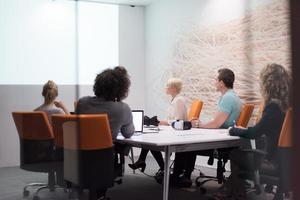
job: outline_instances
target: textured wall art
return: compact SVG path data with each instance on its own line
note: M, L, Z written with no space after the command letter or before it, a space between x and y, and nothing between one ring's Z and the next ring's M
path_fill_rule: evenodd
M183 93L189 100L189 102L198 97L204 101L204 106L201 114L210 119L216 108L216 102L221 95L215 91L214 84L218 69L222 67L227 67L233 70L236 76L235 89L237 93L244 102L257 104L261 101L261 97L259 87L259 71L268 63L276 62L288 68L290 67L289 24L289 10L287 1L278 0L270 4L258 7L245 15L244 17L228 22L216 25L203 27L194 26L193 29L182 33L178 35L178 39L168 66L164 72L160 82L154 85L156 91L162 94L161 87L169 77L179 77L185 82ZM160 98L165 99L165 97Z

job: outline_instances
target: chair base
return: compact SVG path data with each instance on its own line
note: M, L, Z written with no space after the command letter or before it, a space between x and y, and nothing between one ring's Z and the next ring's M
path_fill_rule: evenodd
M195 182L196 186L200 187L200 190L202 194L205 194L206 193L206 189L202 186L206 183L210 181L215 181L219 183L217 184L222 184L226 181L226 177L223 175L217 178L218 177L208 176L207 176L200 172L200 175L196 178Z
M28 189L29 187L36 188L36 189L33 195L33 200L38 200L40 199L38 195L39 192L44 189L49 189L50 192L56 191L54 190L58 188L62 188L61 186L57 185L49 185L46 183L29 183L31 184L27 184L23 189L23 197L28 197L30 193L30 191Z

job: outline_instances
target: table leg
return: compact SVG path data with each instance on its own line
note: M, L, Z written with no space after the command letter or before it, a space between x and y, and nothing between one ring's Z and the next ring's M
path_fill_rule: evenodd
M133 147L130 148L131 158L132 164L134 164L134 158ZM135 170L133 168L133 174L135 174Z
M165 161L164 172L164 176L163 193L163 200L168 200L169 188L169 181L170 165L170 146L165 146Z

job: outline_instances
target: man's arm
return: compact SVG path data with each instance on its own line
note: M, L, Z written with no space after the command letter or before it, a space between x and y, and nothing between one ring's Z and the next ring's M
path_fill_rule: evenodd
M199 128L220 128L228 118L229 116L230 115L224 112L220 112L219 110L214 118L214 119L207 123L203 123L199 122Z

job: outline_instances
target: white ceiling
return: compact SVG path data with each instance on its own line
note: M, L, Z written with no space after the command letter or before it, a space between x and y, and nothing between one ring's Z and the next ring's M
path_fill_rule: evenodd
M107 3L112 4L129 5L142 6L146 6L156 1L159 1L157 0L86 0L92 2ZM84 0L83 0L81 1L86 1Z

